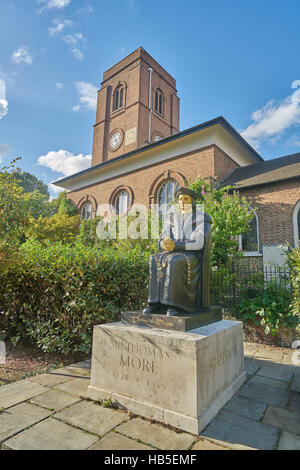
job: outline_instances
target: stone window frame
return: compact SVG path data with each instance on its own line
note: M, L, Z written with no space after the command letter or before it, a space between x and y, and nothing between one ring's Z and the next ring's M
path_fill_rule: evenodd
M126 82L123 82L119 81L114 90L112 94L111 113L116 113L121 110L125 109L126 104L127 90L127 86ZM118 100L117 107L115 107L116 94L120 92L118 91L122 89L122 102L120 105L120 95L119 93Z
M259 219L257 213L257 211L253 208L249 206L249 210L250 209L254 210L254 213L256 221L256 225L257 245L257 250L255 251L246 251L244 254L244 256L249 256L247 257L256 256L262 256L261 249L260 238L259 223ZM239 245L239 249L242 250L242 236L244 235L239 235L238 238Z
M166 169L165 171L155 178L150 187L148 195L149 201L149 206L150 206L157 203L157 198L158 192L160 188L163 183L170 179L174 179L178 182L181 187L183 187L187 185L187 180L185 176L181 174L181 173Z
M164 117L165 100L163 91L158 87L154 90L154 105L153 107L155 112L160 116Z
M119 194L125 191L127 192L129 197L128 199L128 203L127 210L125 213L121 214L116 214L120 217L127 215L134 202L134 193L131 187L129 186L124 185L120 185L113 191L109 199L109 203L114 209L115 207L116 200Z
M300 230L300 226L298 222L298 220L300 212L300 198L297 203L295 205L293 212L293 221L294 239L295 247L298 247L300 240L299 234Z
M96 199L92 196L88 195L85 195L84 197L80 199L77 205L77 209L81 218L81 215L83 208L85 204L90 203L92 206L92 219L96 217L97 207L97 203ZM91 220L89 219L80 219L83 220Z

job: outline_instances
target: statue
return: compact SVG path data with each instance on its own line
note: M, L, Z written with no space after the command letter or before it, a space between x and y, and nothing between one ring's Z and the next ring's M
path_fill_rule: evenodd
M211 231L212 220L208 215L197 209L195 201L200 195L187 188L181 188L176 191L175 196L179 203L180 210L170 214L169 220L164 224L162 233L159 240L159 252L150 257L149 297L147 308L143 310L143 314L165 314L169 316L178 316L185 314L207 311L210 306L210 297L209 293L210 275Z

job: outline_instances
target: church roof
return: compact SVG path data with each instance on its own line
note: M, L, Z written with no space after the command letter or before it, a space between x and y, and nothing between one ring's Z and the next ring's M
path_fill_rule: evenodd
M239 189L245 188L249 188L260 185L270 184L281 181L300 178L300 153L296 153L278 158L265 161L259 163L237 168L227 177L220 182L220 186L232 185Z
M90 175L103 169L125 160L135 156L136 155L140 155L153 148L158 148L166 144L196 133L205 129L211 128L214 126L220 126L232 137L235 142L239 144L239 148L244 150L253 160L253 158L257 161L264 161L260 154L234 129L222 115L216 118L205 122L177 133L164 138L158 141L142 146L137 149L88 168L72 175L64 177L52 183L58 186L65 187L65 184L74 179L80 178L84 176Z

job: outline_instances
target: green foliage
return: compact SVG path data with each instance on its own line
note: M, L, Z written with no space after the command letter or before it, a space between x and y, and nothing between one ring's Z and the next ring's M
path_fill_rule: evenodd
M15 250L19 243L25 227L27 223L28 196L24 194L23 189L19 186L15 176L15 164L18 159L17 159L8 167L3 167L0 171L0 270L5 269L7 264L12 257Z
M30 339L46 352L90 352L93 326L103 322L116 321L121 310L142 308L141 301L147 298L147 286L149 253L137 246L130 251L107 249L100 250L96 247L84 246L78 243L67 245L58 242L46 245L31 240L23 244L19 250L19 256L6 272L0 272L0 313L0 333L8 338Z
M291 306L293 313L300 316L300 247L289 250L287 254L288 258L288 264L290 271L292 290L293 298L291 304Z
M68 198L67 200L67 198L65 190L64 192L60 193L58 200L59 204L58 208L58 212L63 215L67 215L71 217L74 216L78 215L78 211L77 209L72 203Z
M70 243L74 241L79 233L79 229L80 219L79 215L70 217L66 214L58 213L49 218L40 216L36 221L32 218L29 219L29 225L26 231L26 236L41 243L56 242Z
M197 201L198 204L203 204L205 212L211 216L213 221L212 232L212 266L217 266L224 265L228 262L229 258L241 256L241 252L239 252L238 235L248 232L249 227L249 223L252 219L254 214L252 210L249 210L249 205L246 199L237 192L232 190L232 187L229 186L217 189L212 187L204 180L200 178L190 185L190 188L202 195Z
M18 185L22 187L25 193L31 193L35 191L37 191L41 194L47 196L47 200L48 200L50 196L47 185L46 185L40 180L35 176L27 172L19 171L14 171L13 174L16 180Z
M285 286L279 285L277 281L272 281L261 291L256 291L255 296L248 296L246 291L242 294L242 298L238 303L236 307L237 317L246 322L252 321L257 326L262 325L266 334L276 335L280 327L286 327L295 328L299 325L300 319L290 308L291 300L292 299L290 290Z

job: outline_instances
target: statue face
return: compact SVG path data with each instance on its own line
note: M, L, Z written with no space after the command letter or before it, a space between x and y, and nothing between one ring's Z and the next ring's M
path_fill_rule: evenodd
M181 194L178 199L180 208L182 211L191 210L192 208L192 200L190 196L186 194Z

